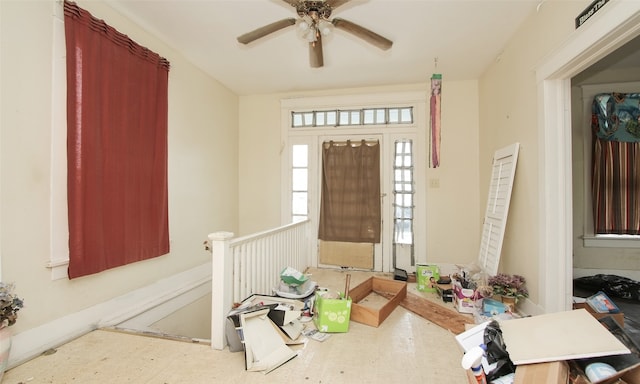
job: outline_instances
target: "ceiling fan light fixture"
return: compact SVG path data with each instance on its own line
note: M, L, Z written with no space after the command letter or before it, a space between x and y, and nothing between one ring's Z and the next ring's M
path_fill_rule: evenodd
M333 26L334 27L332 23L326 20L320 20L319 25L319 29L321 33L323 36L327 36L331 34L333 30Z
M300 18L297 22L297 27L299 31L304 33L304 32L308 31L312 23L308 20L305 18Z
M311 26L307 32L305 33L304 38L309 42L315 42L317 39L318 32L315 26Z
M295 25L298 36L308 42L310 55L310 67L317 68L323 66L323 58L322 43L323 37L332 34L334 27L351 34L383 50L388 50L393 45L392 41L370 30L350 21L338 18L331 19L333 9L343 5L353 0L281 0L295 8L298 18L287 18L266 25L237 37L238 42L242 44L248 44L256 40L290 26Z

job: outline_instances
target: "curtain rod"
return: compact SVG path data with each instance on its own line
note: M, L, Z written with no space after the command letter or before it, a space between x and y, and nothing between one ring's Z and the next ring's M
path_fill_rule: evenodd
M362 145L363 143L369 146L374 146L379 144L379 140L366 140L362 139L364 140L356 140L334 141L332 140L323 142L323 147L327 147L331 145L340 146L345 146L350 144L351 146L356 147Z

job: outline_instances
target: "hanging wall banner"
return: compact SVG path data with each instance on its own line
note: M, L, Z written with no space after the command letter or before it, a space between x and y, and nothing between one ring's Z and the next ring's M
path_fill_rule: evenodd
M431 144L430 142L431 155L430 160L432 169L440 166L440 149L441 127L441 92L442 74L433 74L431 80L430 112L431 120L430 118L431 132Z

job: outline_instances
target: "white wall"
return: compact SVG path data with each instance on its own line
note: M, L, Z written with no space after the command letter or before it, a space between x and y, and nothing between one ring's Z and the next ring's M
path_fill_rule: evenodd
M54 7L61 7L62 2L51 0L0 2L0 81L1 85L0 142L0 248L2 280L16 283L18 293L26 303L13 330L18 343L38 341L21 339L21 335L105 302L119 305L113 299L209 262L211 255L202 246L209 233L219 230L237 231L238 227L238 97L189 63L175 51L108 7L104 2L78 1L79 5L138 42L165 57L171 62L169 81L169 217L171 252L167 255L70 281L66 279L52 281L49 270L44 266L51 255L52 230L51 203L51 155L55 141L52 137L52 39ZM55 337L56 332L64 332L55 325L47 330L47 337ZM84 321L75 318L68 321Z

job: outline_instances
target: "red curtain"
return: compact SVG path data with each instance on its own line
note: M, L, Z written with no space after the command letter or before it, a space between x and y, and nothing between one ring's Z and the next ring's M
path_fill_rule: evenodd
M67 85L67 130L69 242L70 259L69 277L74 278L169 253L167 162L168 61L136 43L73 3L64 1Z

